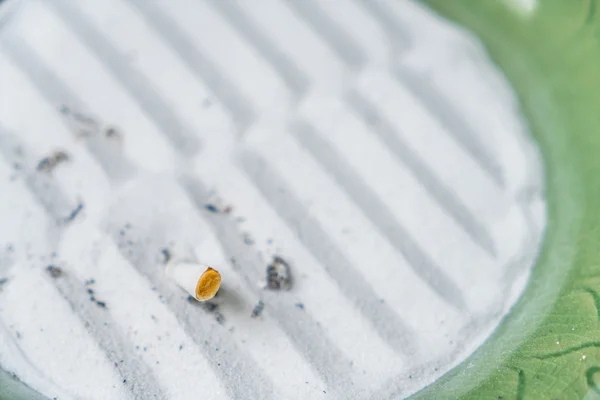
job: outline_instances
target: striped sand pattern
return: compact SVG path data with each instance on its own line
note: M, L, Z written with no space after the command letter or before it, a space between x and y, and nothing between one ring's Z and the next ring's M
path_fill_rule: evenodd
M0 287L0 365L49 398L216 398L230 399L381 398L408 395L433 382L480 346L522 292L546 226L540 160L520 118L515 99L474 39L410 1L175 0L107 0L100 2L13 0L0 17L0 277L8 279ZM223 276L223 288L210 307L188 302L187 295L164 276L163 252L214 266ZM288 292L264 291L265 268L277 254L291 265L293 284ZM37 164L58 150L69 157L48 172ZM260 299L265 309L257 319L250 314ZM49 264L61 269L58 277L48 272Z

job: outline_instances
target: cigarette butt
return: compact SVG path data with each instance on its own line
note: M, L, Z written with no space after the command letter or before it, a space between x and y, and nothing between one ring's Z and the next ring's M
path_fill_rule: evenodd
M190 263L169 263L166 268L165 272L168 277L172 279L198 301L205 301L214 297L220 287L221 277L219 272L208 266Z

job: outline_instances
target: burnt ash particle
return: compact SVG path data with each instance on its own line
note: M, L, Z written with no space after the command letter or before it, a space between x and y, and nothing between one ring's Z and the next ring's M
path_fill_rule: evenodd
M196 301L193 296L188 296L187 301L191 304L197 307L201 308L206 312L213 315L218 323L221 324L225 321L225 317L222 313L218 311L219 307L218 303L210 301L200 302Z
M255 244L255 241L251 234L247 232L244 232L243 235L243 240L246 245L251 245Z
M62 276L64 272L63 273L62 269L54 265L50 265L46 267L47 272L49 273L52 278L58 278Z
M215 205L211 204L207 204L203 207L205 207L205 209L213 213L218 213L219 211L219 210Z
M63 151L56 151L53 155L55 161L60 162L69 160L69 157L67 153Z
M41 159L36 168L39 171L50 172L54 170L56 166L65 161L69 160L69 156L63 151L56 151L48 156Z
M256 318L260 317L264 309L264 302L261 300L260 299L254 307L251 314L251 318Z
M79 203L76 208L72 211L71 212L69 216L64 219L64 222L70 222L74 220L80 213L83 209L84 208L84 204L83 203Z
M96 301L96 304L101 308L107 308L106 303L103 301Z
M95 283L95 279L91 278L93 279L86 280L84 283L85 286L87 286L91 285Z
M90 288L87 288L87 293L91 295L95 294L94 293L94 290Z
M8 278L0 278L0 287L6 283L7 281L8 283Z
M289 290L291 287L291 277L290 266L283 258L279 256L274 256L272 262L267 267L266 272L266 276L267 284L266 288L270 290Z
M218 304L209 301L205 301L207 302L200 303L202 308L206 311L211 313L216 311L218 307Z
M161 251L161 253L163 256L163 263L166 264L170 261L172 257L170 252L169 249L165 248L164 247Z
M44 157L44 158L40 160L36 169L39 171L48 170L52 168L53 164L53 162L51 158L49 157Z
M111 139L120 139L124 136L123 135L119 129L118 129L114 126L109 126L104 130L106 138Z
M303 310L304 310L304 304L302 303L296 303L295 306L300 309Z
M89 127L94 127L98 125L98 121L95 120L95 119L88 115L76 111L72 113L72 115L73 119L78 122L84 125L91 126Z

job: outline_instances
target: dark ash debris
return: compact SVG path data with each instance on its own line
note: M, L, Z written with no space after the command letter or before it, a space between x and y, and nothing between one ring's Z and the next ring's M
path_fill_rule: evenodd
M208 312L211 313L216 311L218 307L218 304L208 301L200 303L202 308Z
M46 267L47 272L49 273L52 278L58 278L62 276L64 272L63 272L61 268L58 267L53 265L50 265Z
M290 268L289 264L280 256L274 256L272 262L267 266L266 271L266 277L267 283L266 288L270 290L289 290L292 284Z
M244 232L243 235L243 240L246 245L251 245L255 244L255 241L251 234L247 232Z
M80 202L76 207L76 208L72 210L68 217L67 216L64 220L65 224L66 222L70 222L72 221L80 214L84 207L84 204Z
M8 278L0 278L0 293L2 290L2 288L7 281L8 283Z
M199 302L192 296L188 296L187 299L188 302L193 305L201 308L208 313L213 315L215 319L219 324L223 324L225 320L224 315L219 311L219 304L212 301Z
M222 313L218 312L215 312L214 315L216 320L219 324L223 324L225 320L225 319Z
M169 263L169 262L172 258L171 252L170 252L168 248L163 248L161 251L163 258L162 262L165 264Z
M104 131L106 138L111 139L121 140L123 138L123 134L121 132L117 127L113 126L107 126Z
M259 318L262 313L264 309L264 302L261 300L260 299L254 307L251 314L251 318Z
M63 151L55 151L49 156L43 158L38 164L36 170L46 172L51 172L61 163L69 160L69 156Z
M213 213L218 213L220 212L218 208L215 205L211 204L205 204L204 208Z

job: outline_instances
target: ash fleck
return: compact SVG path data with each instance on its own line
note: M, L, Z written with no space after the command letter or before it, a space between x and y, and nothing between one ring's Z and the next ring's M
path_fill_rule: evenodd
M254 307L251 314L251 318L259 318L262 313L264 309L264 302L261 300L260 299Z
M84 204L80 202L77 206L73 211L71 211L70 215L64 219L64 222L70 222L74 220L80 213L83 209L84 208Z
M107 138L114 139L121 139L123 135L122 134L116 127L112 126L108 126L105 130L105 135Z
M96 301L96 304L101 308L106 308L106 303L103 301Z
M203 207L209 211L213 213L218 213L219 211L219 210L215 205L211 204L207 204Z
M218 312L219 304L211 301L200 302L196 301L193 296L188 296L187 300L189 303L201 308L208 313L213 315L218 323L221 324L224 322L225 318L222 313Z
M295 306L300 309L303 310L304 310L304 304L302 303L296 303Z
M71 114L74 120L80 123L88 126L95 127L98 125L98 121L97 121L92 117L83 113L75 111L74 110Z
M167 264L171 259L172 258L171 253L168 248L164 248L161 251L162 256L163 254L163 260L162 260L164 264Z
M266 278L267 284L266 288L272 290L289 290L291 287L291 279L290 266L282 257L278 256L274 256L272 262L267 266L266 273Z
M0 291L2 287L7 281L8 283L8 278L0 278Z
M253 245L255 242L254 238L252 237L250 233L246 232L244 232L243 235L243 239L245 244L248 245Z
M85 286L87 286L91 285L95 283L95 281L92 277L92 279L86 280L84 283Z
M38 163L37 168L38 171L48 172L52 172L56 167L56 166L65 161L69 160L69 156L63 151L55 151L50 155L44 158Z
M216 311L218 307L218 304L209 301L205 301L207 302L200 303L202 308L206 311L211 313Z
M58 267L53 265L50 265L46 267L46 269L52 278L58 278L62 276L64 274L63 273L62 269Z

